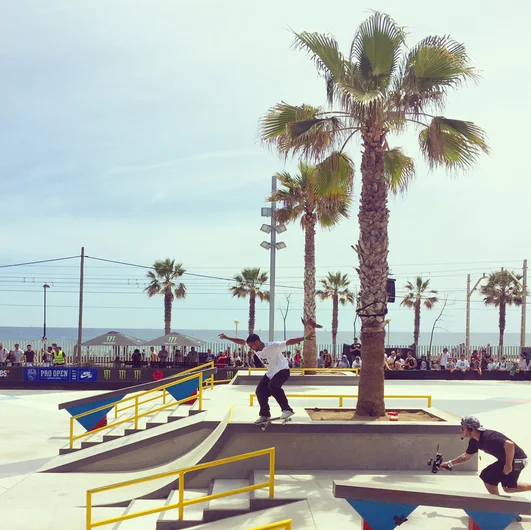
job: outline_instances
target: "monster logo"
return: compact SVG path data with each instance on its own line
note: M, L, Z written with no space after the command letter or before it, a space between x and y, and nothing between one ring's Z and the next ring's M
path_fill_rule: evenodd
M105 381L106 380L110 379L111 375L111 370L109 369L104 369L103 371Z
M126 377L126 370L124 369L120 369L119 372L119 378L120 380L124 380Z
M135 380L137 380L141 379L141 370L134 370L134 376Z

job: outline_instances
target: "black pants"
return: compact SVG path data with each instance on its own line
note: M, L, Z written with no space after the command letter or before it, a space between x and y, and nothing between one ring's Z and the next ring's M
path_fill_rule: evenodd
M258 385L255 392L260 406L260 416L270 416L269 397L273 396L279 405L282 411L287 410L292 410L288 403L286 396L281 386L288 380L290 373L289 368L280 371L270 379L265 375L263 376Z

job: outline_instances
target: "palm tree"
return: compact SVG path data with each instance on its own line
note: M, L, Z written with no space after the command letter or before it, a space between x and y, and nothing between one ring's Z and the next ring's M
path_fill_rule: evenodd
M150 298L156 295L164 295L164 326L165 334L169 334L171 331L172 306L174 299L182 299L186 297L186 288L184 284L174 282L186 272L182 267L182 263L175 264L175 260L168 259L155 261L153 267L154 271L148 271L147 278L151 281L145 290Z
M359 214L359 239L356 248L359 260L360 302L358 313L362 321L361 337L364 349L363 373L360 381L357 414L361 416L381 416L385 414L384 397L384 372L381 360L385 339L384 327L387 312L388 238L389 211L387 205L389 189L395 193L406 190L415 173L414 161L399 148L389 146L390 135L404 132L409 124L418 129L419 148L431 167L445 166L453 170L469 169L482 152L488 152L484 132L472 122L447 118L436 113L443 109L449 89L460 87L465 81L477 78L476 71L471 65L464 46L448 37L429 36L411 48L406 48L404 30L387 15L375 12L358 27L347 56L341 53L334 36L317 33L295 33L294 47L309 52L319 73L324 77L329 110L305 104L293 105L284 102L274 105L261 120L261 135L264 142L275 146L283 156L299 155L327 166L333 171L337 168L337 161L351 140L359 136L361 145L361 196Z
M300 161L298 168L299 172L293 176L286 172L275 174L282 188L272 194L269 200L283 203L276 211L276 219L281 223L295 222L300 219L301 226L305 234L304 265L304 300L303 309L305 322L315 321L316 304L315 235L317 225L330 229L336 225L342 217L347 218L351 200L353 173L351 161L345 154L338 158L337 172L333 175L326 166L312 166ZM317 355L317 348L314 330L306 323L304 333L309 338L304 345L304 363L307 368L316 367Z
M416 350L419 341L420 327L420 319L421 307L423 304L426 309L431 310L435 304L439 301L438 297L428 295L435 295L439 292L435 290L428 290L430 280L423 281L422 277L418 276L414 285L409 280L406 284L405 287L408 291L401 302L401 306L414 309L414 345Z
M230 287L233 297L241 298L245 298L249 297L249 316L248 331L249 335L254 334L255 323L256 301L257 297L261 301L269 301L269 291L261 291L261 287L268 281L268 276L266 272L261 272L259 268L245 268L242 272L234 276L233 281L237 284Z
M503 354L503 349L504 335L506 324L506 307L511 305L520 306L523 301L523 288L519 282L522 278L522 275L518 275L505 270L501 270L492 273L488 276L487 283L481 287L480 292L484 297L484 305L499 307L499 355Z
M321 280L322 289L316 291L317 296L322 300L332 299L332 343L333 357L336 358L336 343L338 327L338 312L339 304L344 306L348 303L353 304L355 300L355 294L347 288L350 284L347 274L341 274L340 272L332 273L329 272L326 278Z

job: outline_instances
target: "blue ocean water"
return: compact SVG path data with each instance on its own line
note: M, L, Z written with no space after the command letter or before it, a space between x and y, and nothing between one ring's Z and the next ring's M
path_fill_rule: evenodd
M143 340L149 340L165 334L162 329L137 329L121 328L117 329L97 328L83 328L83 341L87 340L110 331L119 331ZM0 327L0 341L9 341L20 340L39 341L42 336L42 327ZM194 337L209 343L219 343L218 334L224 332L234 335L234 330L175 329L175 331ZM47 328L47 340L56 342L63 341L73 341L77 339L77 328ZM433 345L450 346L465 342L465 334L465 333L436 332L433 337ZM471 333L471 345L477 346L498 345L498 333ZM396 332L392 331L388 340L389 345L406 346L413 342L412 332ZM506 333L504 340L505 346L519 346L521 337L516 333ZM329 331L317 330L316 336L319 344L331 344L331 335ZM339 331L336 343L351 343L353 338L352 331ZM428 345L430 340L430 333L420 333L420 345ZM302 330L298 329L293 331L287 330L287 338L299 336ZM275 333L275 340L284 340L283 332L280 330ZM254 330L264 338L268 338L267 330ZM246 331L240 329L239 336L244 338Z

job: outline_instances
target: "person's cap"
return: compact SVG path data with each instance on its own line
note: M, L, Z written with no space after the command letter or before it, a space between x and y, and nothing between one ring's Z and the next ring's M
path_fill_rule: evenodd
M478 418L474 416L466 416L461 419L461 425L469 429L481 431L485 431L485 429L481 424Z

